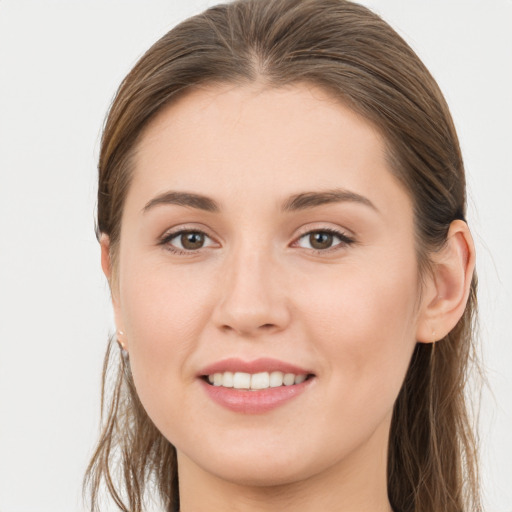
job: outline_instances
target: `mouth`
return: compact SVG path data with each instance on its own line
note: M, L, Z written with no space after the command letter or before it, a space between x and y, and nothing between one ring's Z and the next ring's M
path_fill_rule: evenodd
M205 367L198 375L203 381L212 386L237 390L249 390L254 391L299 385L316 376L312 371L280 360L269 358L262 358L251 361L245 361L238 358L229 358Z
M291 386L298 385L314 377L314 374L308 373L286 373L282 371L265 371L256 373L224 371L226 372L217 372L201 376L204 381L213 386L233 389L238 390L245 390L256 391L287 386Z
M280 407L302 395L313 386L316 375L310 370L282 361L270 358L262 358L251 361L245 361L238 358L230 358L212 364L202 369L197 375L207 396L216 403L227 409L237 413L250 414L263 414Z

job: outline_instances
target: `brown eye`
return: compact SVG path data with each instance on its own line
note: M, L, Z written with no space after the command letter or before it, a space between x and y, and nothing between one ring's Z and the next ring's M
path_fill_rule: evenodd
M167 247L171 252L180 253L184 253L196 251L210 247L212 247L216 245L214 241L205 233L201 231L182 230L167 235L162 239L161 244Z
M307 249L318 251L325 251L345 248L354 243L354 239L341 232L336 231L334 230L326 229L324 230L315 230L306 233L300 237L297 243L298 246Z
M204 233L196 232L183 232L180 237L180 241L183 248L189 250L194 250L202 248L205 242L205 238Z
M309 242L311 247L315 249L327 249L331 247L333 242L333 237L332 233L319 231L317 232L313 232L309 234Z

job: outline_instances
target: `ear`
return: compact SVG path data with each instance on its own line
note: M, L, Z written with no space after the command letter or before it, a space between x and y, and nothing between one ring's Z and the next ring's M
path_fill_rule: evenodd
M473 240L467 224L461 220L456 220L451 223L445 244L441 250L432 255L433 269L432 274L429 278L423 298L416 336L418 342L429 343L437 341L447 335L455 326L464 313L470 290L475 264L475 252Z
M119 306L117 280L113 278L113 271L111 254L110 249L110 239L107 234L102 234L100 238L101 256L101 263L102 269L109 283L116 327L117 330L116 335L118 341L123 348L125 348L125 337L120 305Z
M112 272L110 252L110 240L109 236L105 234L101 234L100 238L101 256L101 266L104 273L110 285Z

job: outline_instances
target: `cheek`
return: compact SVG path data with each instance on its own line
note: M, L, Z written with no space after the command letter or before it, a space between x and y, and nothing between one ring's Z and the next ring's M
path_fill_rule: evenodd
M121 304L123 320L129 337L129 347L131 366L139 394L151 398L158 387L163 386L170 387L184 377L183 363L196 349L207 314L205 304L208 299L213 284L195 271L194 273L185 268L174 268L156 263L140 261L137 265L126 261L126 272L121 277Z
M366 266L338 272L328 280L324 280L325 287L307 286L307 292L302 295L302 310L308 312L306 329L310 338L315 340L316 349L319 354L328 357L328 371L336 381L341 400L354 399L362 403L379 405L379 401L374 399L375 395L387 398L381 404L391 407L401 387L416 341L415 337L417 316L416 305L418 286L415 267L411 263L407 265L385 266Z

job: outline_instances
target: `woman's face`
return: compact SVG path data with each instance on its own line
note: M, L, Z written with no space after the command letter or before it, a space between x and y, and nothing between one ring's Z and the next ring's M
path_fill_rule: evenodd
M327 472L367 470L369 465L385 467L387 440L393 404L401 387L415 343L422 310L414 242L413 212L410 197L389 170L382 138L371 125L319 89L303 86L279 89L227 86L194 91L162 111L146 130L137 148L134 174L123 213L114 304L118 328L124 331L136 388L145 409L160 431L176 446L180 466L239 483L262 485L293 482Z

